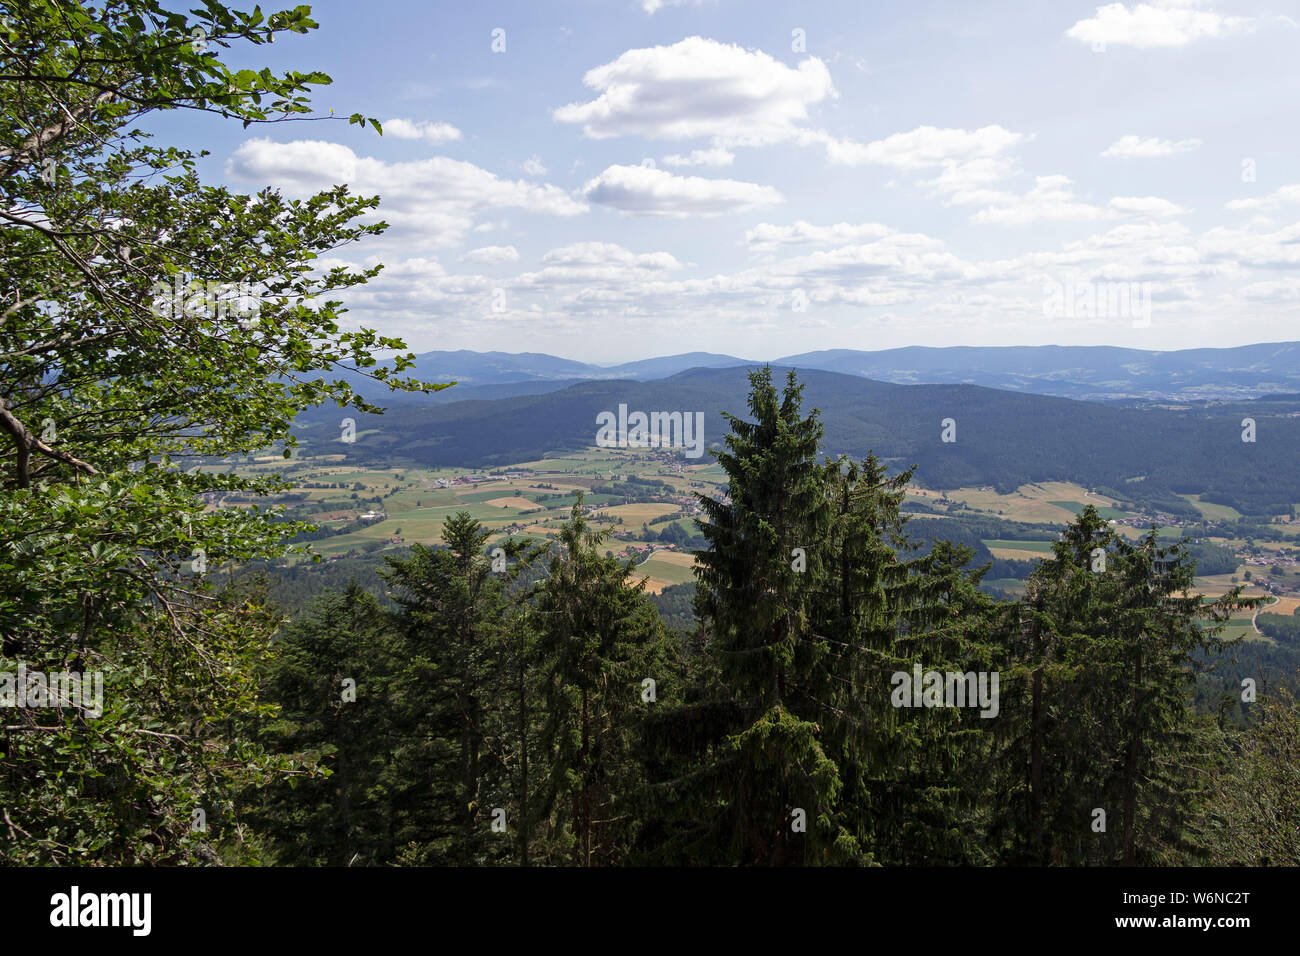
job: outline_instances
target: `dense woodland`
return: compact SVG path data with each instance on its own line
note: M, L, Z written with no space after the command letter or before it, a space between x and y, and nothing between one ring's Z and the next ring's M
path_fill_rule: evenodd
M4 708L0 732L0 861L6 864L601 865L1297 864L1300 710L1276 682L1207 684L1204 673L1230 653L1216 630L1244 600L1237 591L1209 605L1186 595L1195 558L1185 545L1123 540L1090 508L1065 529L1018 603L985 594L965 544L911 540L900 506L912 472L891 473L876 456L826 458L831 441L793 374L775 385L770 370L750 372L718 445L728 497L703 499L697 579L687 626L671 628L577 507L556 542L511 541L501 563L473 518L451 517L441 547L388 556L380 580L392 601L379 602L364 577L290 614L243 569L274 565L311 529L268 508L208 508L205 496L279 494L284 482L195 470L195 463L286 444L298 414L322 404L379 414L337 371L368 375L375 391L442 388L399 376L412 361L401 340L344 327L338 292L367 283L382 267L316 269L317 260L387 228L365 219L378 205L339 186L302 200L203 185L194 149L156 145L142 128L155 112L183 109L250 127L305 117L325 74L228 69L221 54L314 29L309 9L237 11L207 0L199 13L175 12L156 0L120 0L103 9L64 0L13 0L0 23L0 250L0 673L98 673L105 683L102 714L79 705ZM915 671L998 676L996 709L944 705L936 687L900 698L895 681ZM257 288L256 318L213 305L212 282ZM1094 422L1140 442L1139 418L1108 419ZM1190 443L1178 449L1190 470L1210 461ZM188 293L159 309L158 282ZM381 135L377 121L337 117ZM1249 468L1271 467L1274 443Z
M1194 559L1182 543L1161 548L1154 533L1131 545L1087 508L1032 576L1024 603L996 602L980 591L965 548L940 542L924 550L908 537L900 507L908 475L889 477L878 460L817 459L821 430L816 413L804 413L794 377L778 392L767 371L753 375L749 418L735 417L721 461L728 475L729 505L707 498L692 630L667 630L625 563L609 558L577 508L556 545L532 548L516 540L508 570L494 572L479 523L462 514L446 522L447 546L389 558L383 576L397 606L388 611L359 584L331 594L280 633L279 658L265 673L265 693L281 710L261 728L266 747L330 767L331 774L248 790L240 800L258 860L297 864L840 865L1295 863L1297 709L1286 693L1262 694L1240 726L1227 718L1242 696L1225 690L1214 714L1192 708L1197 676L1230 653L1215 633L1231 608L1251 603L1233 594L1209 606L1181 594L1192 581ZM1000 709L992 718L971 707L897 707L891 698L891 674L927 670L1000 673Z

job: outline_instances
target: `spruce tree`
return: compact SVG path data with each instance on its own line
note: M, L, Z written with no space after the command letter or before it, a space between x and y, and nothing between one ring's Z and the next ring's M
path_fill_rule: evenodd
M351 581L342 593L325 594L282 631L276 643L278 653L265 681L265 696L278 709L273 719L263 725L262 741L277 752L294 756L299 771L289 779L273 782L260 794L247 794L253 808L249 818L268 841L274 862L289 865L375 865L392 857L392 808L378 784L393 747L388 692L396 648L386 615L373 596Z
M633 563L603 556L599 547L608 533L589 531L580 495L560 533L544 578L536 586L534 604L529 616L535 629L541 701L546 714L541 731L543 789L537 812L552 859L585 866L621 863L635 839L633 796L642 783L635 748L645 678L651 676L665 636L657 613L644 597L644 584L632 584Z
M410 819L426 821L430 829L405 828L403 836L427 846L428 860L472 865L508 856L511 845L491 829L493 809L502 806L510 790L503 758L509 731L497 691L510 649L505 627L507 600L503 578L494 574L483 547L491 533L465 511L446 518L441 536L447 547L435 549L416 544L409 558L388 557L385 575L399 608L394 621L404 641L401 697L396 703L406 738L394 783L413 801L427 801L428 812L416 811Z
M1192 593L1195 565L1184 543L1162 546L1154 526L1136 545L1123 540L1090 505L1062 532L1051 557L1029 579L1019 622L1005 633L1008 678L998 750L998 813L993 822L995 838L1003 842L1010 862L1034 864L1152 864L1181 845L1197 778L1208 762L1204 729L1187 702L1202 657L1225 646L1219 635L1233 608L1254 604L1236 589L1209 603Z
M827 643L816 638L814 609L829 518L823 470L816 460L822 428L815 410L805 418L801 409L802 388L792 371L782 393L777 393L769 367L750 373L749 421L727 414L731 429L718 459L729 480L725 499L698 496L707 519L698 523L709 547L697 555L697 612L705 629L708 664L701 675L708 683L677 716L695 769L664 786L674 789L682 831L677 845L708 862L737 862L748 865L792 865L852 858L858 848L835 817L842 780L822 727Z

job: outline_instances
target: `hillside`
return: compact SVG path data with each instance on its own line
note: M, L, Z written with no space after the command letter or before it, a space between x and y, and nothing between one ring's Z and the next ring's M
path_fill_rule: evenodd
M1200 405L1186 408L1128 407L992 389L973 385L898 385L837 373L799 369L807 403L821 410L826 429L825 452L862 457L870 450L900 466L918 464L917 481L941 489L986 484L1008 492L1026 482L1064 480L1120 489L1136 498L1155 502L1174 494L1197 494L1257 514L1289 512L1300 494L1300 396L1282 395L1245 403ZM349 446L337 441L337 413L313 412L300 418L298 435L310 449L341 451L360 464L403 458L427 465L492 466L595 445L597 414L626 404L629 409L703 412L705 444L728 432L722 413L746 414L747 369L725 369L693 369L661 380L583 382L542 394L487 400L399 405L383 417L358 417L358 442ZM1257 441L1242 442L1242 418L1256 419ZM941 442L941 423L951 417L956 423L956 442Z

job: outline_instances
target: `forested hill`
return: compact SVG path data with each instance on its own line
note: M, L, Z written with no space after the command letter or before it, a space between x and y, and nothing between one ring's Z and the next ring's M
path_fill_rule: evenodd
M1300 496L1300 395L1283 395L1233 404L1210 404L1178 409L1125 407L963 385L896 385L838 373L800 370L807 405L819 408L826 428L825 452L860 457L871 451L901 466L918 464L917 481L938 489L987 484L1007 492L1029 481L1066 480L1125 490L1131 497L1155 500L1173 493L1208 494L1254 514L1288 513ZM706 444L716 442L729 430L721 412L747 415L748 368L696 368L661 380L584 382L545 394L449 403L395 406L383 417L358 417L356 444L339 443L339 413L313 412L299 418L299 439L316 451L341 451L357 462L374 463L398 457L429 465L483 468L530 460L595 444L598 413L619 410L704 412ZM944 419L955 421L955 442L941 441ZM1245 417L1255 421L1255 442L1242 441Z

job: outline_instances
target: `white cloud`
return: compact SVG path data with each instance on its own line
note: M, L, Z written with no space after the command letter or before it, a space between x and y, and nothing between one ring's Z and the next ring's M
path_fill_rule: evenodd
M1080 20L1066 31L1066 36L1094 45L1132 46L1139 48L1162 47L1180 47L1202 38L1222 37L1250 29L1253 22L1248 18L1223 15L1212 10L1196 10L1185 0L1157 0L1153 3L1138 3L1131 8L1120 2L1097 7L1093 18Z
M520 257L518 252L513 245L505 246L487 246L472 250L463 256L464 261L488 264L498 264L518 261Z
M1007 225L1021 225L1039 222L1092 221L1134 216L1165 217L1187 213L1186 209L1159 197L1114 197L1103 207L1086 201L1074 194L1072 181L1064 175L1036 176L1034 187L1020 195L990 190L975 190L955 195L950 201L987 204L971 218L973 222Z
M996 124L969 131L962 129L923 127L904 133L896 133L882 140L874 141L865 145L844 140L824 139L833 162L855 165L870 163L886 165L908 170L967 165L994 159L1026 139L1024 135L1007 130Z
M530 176L541 177L547 175L548 170L541 162L539 157L535 155L523 162L522 167L524 172Z
M393 118L382 122L385 133L401 139L423 139L435 145L439 145L461 139L462 135L461 131L450 123L415 121L402 118Z
M242 144L226 163L226 175L241 181L275 185L291 196L304 197L342 182L348 184L357 195L381 195L381 206L376 216L402 228L402 241L451 246L459 242L480 212L514 207L532 213L574 217L590 208L556 186L503 179L471 163L443 157L392 163L358 155L344 145L322 141L294 141L282 144L258 137Z
M805 244L820 244L824 245L847 244L864 240L881 238L894 232L888 227L877 223L852 224L840 223L829 226L816 226L800 219L791 225L778 225L762 223L746 231L745 240L752 251L767 251L786 246Z
M656 216L712 215L741 211L782 202L783 198L773 187L733 180L676 175L653 167L613 165L586 183L581 192L588 201L618 209L626 213Z
M1226 209L1235 211L1246 210L1273 210L1290 203L1300 203L1300 184L1290 184L1280 188L1266 197L1234 200L1225 204Z
M652 15L664 7L675 6L684 6L688 5L697 6L701 6L707 0L641 0L641 5L643 9L648 15Z
M824 132L808 131L800 136L801 144L823 144L831 163L843 165L883 165L902 170L939 170L935 178L923 183L955 203L986 202L998 195L982 188L1019 172L1019 164L1010 150L1033 137L1007 130L997 124L971 130L925 126L864 144L834 137Z
M1009 225L1020 225L1043 221L1085 221L1105 218L1106 210L1079 199L1074 193L1071 180L1064 175L1036 176L1034 186L1022 195L989 191L975 191L954 198L953 202L985 202L990 204L971 217L973 222Z
M577 243L549 251L544 257L539 271L522 274L511 282L514 288L537 292L552 288L568 288L584 285L590 292L598 289L607 294L614 290L629 290L647 282L661 281L666 274L682 269L681 263L668 252L634 253L614 243L593 241Z
M583 124L584 133L593 140L632 135L648 139L677 140L700 137L714 139L714 145L758 145L791 139L805 126L810 107L836 94L826 64L812 56L795 68L788 67L764 52L693 36L671 45L628 50L609 63L587 71L583 83L601 95L589 102L568 104L553 111L556 121Z
M1300 267L1300 222L1270 233L1224 227L1217 227L1207 231L1198 241L1198 249L1208 258L1249 267L1269 269Z
M1108 206L1111 210L1121 215L1131 215L1161 217L1166 217L1186 214L1189 210L1174 203L1159 197L1148 196L1146 197L1115 197L1109 201Z
M714 147L709 149L694 150L688 155L673 154L663 157L663 162L670 166L686 166L699 165L715 167L719 167L731 165L735 158L734 154L722 147Z
M552 250L543 256L543 264L549 266L570 266L614 265L654 271L681 269L681 264L668 252L645 253L641 254L633 253L615 243L593 241L578 243Z
M1166 156L1193 150L1203 144L1200 139L1190 139L1178 141L1162 140L1156 137L1143 139L1135 135L1124 135L1099 155L1104 158L1150 158Z
M1288 277L1283 279L1258 282L1245 285L1238 290L1243 297L1255 300L1268 300L1287 303L1300 301L1300 279Z

